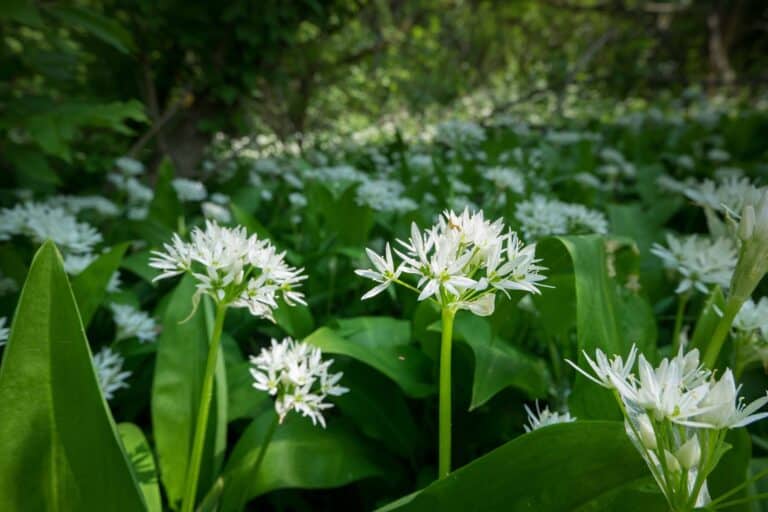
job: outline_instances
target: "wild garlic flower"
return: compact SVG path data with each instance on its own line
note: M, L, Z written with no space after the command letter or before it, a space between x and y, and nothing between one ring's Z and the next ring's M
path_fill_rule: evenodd
M10 333L10 328L5 326L7 321L7 317L0 317L0 346L5 345L9 337Z
M63 254L63 264L65 272L71 276L75 276L79 274L84 270L96 259L96 255L90 253L86 254Z
M322 427L326 426L323 411L333 406L324 400L329 396L339 396L349 391L346 387L338 385L343 373L330 373L329 369L334 359L323 360L321 350L304 342L298 342L287 336L280 342L272 338L270 348L263 348L258 356L251 356L250 361L253 366L249 371L254 379L253 387L275 397L275 408L281 423L292 410L310 419L314 425L319 423Z
M368 256L376 269L355 270L358 275L377 281L378 285L364 295L362 299L368 299L384 291L393 282L403 285L419 293L418 300L432 299L442 307L455 310L466 309L476 314L486 316L492 314L494 309L495 293L500 291L506 295L515 290L539 294L539 282L546 278L539 273L542 269L535 258L535 246L525 247L514 232L503 234L504 225L501 219L492 223L484 219L482 212L471 214L466 209L461 215L446 210L434 226L422 233L414 222L411 227L411 236L407 241L397 240L402 250L394 250L401 261L396 265L388 244L383 258L368 248ZM415 287L400 280L401 274L413 275L418 279Z
M86 254L92 252L95 246L102 241L102 235L92 226L83 222L78 222L75 216L60 208L52 207L42 203L27 202L16 206L11 209L0 210L0 222L3 226L7 238L11 235L21 235L30 237L35 243L42 243L48 239L53 240L63 253L80 254Z
M721 181L706 180L699 183L691 183L683 192L688 198L701 207L707 208L719 213L729 213L739 215L745 205L750 204L754 205L758 203L764 190L752 184L749 178L729 177Z
M96 370L100 386L105 399L110 400L114 397L114 392L120 389L129 387L128 380L132 373L129 371L123 371L124 358L119 353L115 352L110 348L106 346L93 356L93 363Z
M608 230L608 223L604 214L595 210L591 210L580 204L566 203L558 200L546 198L542 196L534 196L532 199L520 202L517 206L515 217L519 223L526 240L533 241L547 236L569 234L594 233L605 234Z
M471 121L451 120L442 122L435 127L435 140L453 149L480 144L486 139L485 132L481 126Z
M540 407L538 402L536 402L536 408L535 412L526 405L524 407L528 417L528 425L524 426L525 433L528 433L543 427L560 423L567 423L576 421L577 418L573 417L568 411L562 413L550 411L549 407L545 406L543 410Z
M179 200L183 202L198 202L207 198L207 191L203 183L198 181L184 178L176 178L172 180L172 185L176 193Z
M757 303L749 298L741 307L734 319L732 326L735 348L737 373L751 363L760 361L764 368L768 368L768 297L762 297Z
M202 203L201 207L203 214L206 218L217 222L226 224L232 221L232 216L228 208L221 204L211 201L206 201Z
M135 159L128 157L124 157L117 158L115 162L115 166L127 175L135 176L143 174L145 169L143 164L139 161Z
M493 167L481 171L484 178L490 181L500 190L508 190L517 194L523 194L525 191L525 179L522 173L517 169L505 167Z
M387 179L367 180L359 185L356 191L356 204L368 206L372 209L377 211L395 213L406 213L417 209L418 205L414 200L405 196L405 187L398 181Z
M216 303L228 306L248 308L252 315L273 320L272 311L278 307L277 300L281 296L287 305L305 304L303 294L295 289L306 277L302 270L289 266L284 259L285 253L279 253L268 240L261 240L255 235L248 236L244 227L229 228L220 226L214 222L208 220L204 230L197 227L192 231L190 242L184 242L176 233L171 243L164 246L165 251L153 251L149 266L161 270L155 281L186 273L192 274L197 281L197 290L192 302L196 305L203 294L211 296Z
M707 294L711 285L717 285L724 289L728 289L736 266L738 255L735 243L730 238L721 238L713 239L709 237L698 235L676 236L672 234L667 234L667 245L654 244L651 249L652 253L660 258L665 268L676 273L680 281L675 291L680 294L695 290Z
M106 217L112 217L118 215L120 210L112 201L100 196L53 196L45 202L52 207L61 208L74 215L86 210L92 211Z
M675 357L663 359L655 368L642 354L637 359L637 374L631 372L637 348L633 347L626 365L618 355L608 364L608 357L597 349L594 362L584 353L593 374L568 361L572 366L589 379L614 391L625 418L626 433L645 461L673 511L686 511L707 505L710 500L706 480L727 448L724 441L727 430L742 427L768 416L768 412L758 412L768 401L768 394L746 405L738 395L739 389L729 368L719 378L701 365L698 349L685 353L682 348Z
M135 337L142 343L155 341L158 331L156 320L145 312L126 304L118 304L114 303L109 306L113 313L113 319L117 329L115 341L118 341Z

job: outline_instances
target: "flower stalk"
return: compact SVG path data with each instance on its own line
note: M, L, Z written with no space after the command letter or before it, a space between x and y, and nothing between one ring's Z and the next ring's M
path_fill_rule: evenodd
M451 423L452 411L451 378L452 334L456 311L451 308L443 308L441 316L442 328L439 377L439 409L438 474L439 479L447 477L451 470Z
M192 512L194 508L205 436L213 390L214 377L225 316L227 308L226 304L217 304L214 328L210 340L203 382L194 435L192 451L189 464L182 504L182 512Z

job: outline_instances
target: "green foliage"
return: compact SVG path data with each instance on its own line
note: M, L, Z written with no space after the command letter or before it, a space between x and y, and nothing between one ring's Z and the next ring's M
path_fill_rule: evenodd
M72 287L84 326L88 326L92 317L103 300L106 294L107 287L113 275L118 269L128 245L126 242L112 248L100 256L72 280Z
M145 504L108 408L100 390L74 297L55 246L49 242L40 249L34 259L14 318L13 331L0 370L0 410L4 419L0 425L2 455L0 505L6 510L100 510L107 506L115 510L133 511L144 510Z

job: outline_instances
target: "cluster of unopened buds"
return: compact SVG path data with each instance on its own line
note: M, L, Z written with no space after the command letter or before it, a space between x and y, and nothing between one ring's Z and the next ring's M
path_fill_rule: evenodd
M761 397L747 405L738 396L740 387L736 385L732 371L727 368L719 378L700 364L698 349L685 353L682 348L675 357L665 358L655 367L633 346L626 360L617 355L610 359L598 349L593 360L584 352L585 361L591 369L591 373L568 361L577 370L590 380L614 392L624 415L627 434L645 461L673 511L687 511L707 505L710 501L706 480L729 447L724 441L728 430L745 426L768 416L767 412L756 412L768 402L768 396ZM632 371L637 361L637 375Z

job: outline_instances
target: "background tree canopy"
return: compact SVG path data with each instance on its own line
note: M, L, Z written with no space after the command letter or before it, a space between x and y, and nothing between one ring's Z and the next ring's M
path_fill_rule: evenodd
M363 126L405 110L420 116L482 89L498 111L525 102L549 101L561 112L566 92L609 97L644 96L663 90L678 91L697 83L709 91L726 89L749 95L765 81L767 7L759 0L716 1L546 0L483 1L427 0L247 1L210 2L94 0L45 3L13 0L0 13L3 36L0 46L0 128L3 132L0 163L5 170L4 183L50 188L67 173L100 172L119 154L157 162L169 156L180 174L196 174L214 133L238 136L271 133L283 140L313 132Z

